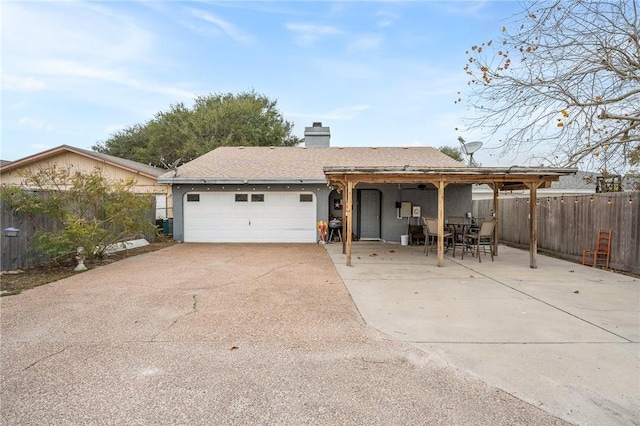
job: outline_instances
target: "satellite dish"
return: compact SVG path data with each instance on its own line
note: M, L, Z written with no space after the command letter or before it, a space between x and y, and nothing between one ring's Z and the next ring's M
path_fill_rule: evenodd
M469 160L469 164L470 166L474 164L473 159L473 154L481 148L483 144L481 141L465 142L462 137L458 137L458 141L459 141L463 149L464 153L468 156Z

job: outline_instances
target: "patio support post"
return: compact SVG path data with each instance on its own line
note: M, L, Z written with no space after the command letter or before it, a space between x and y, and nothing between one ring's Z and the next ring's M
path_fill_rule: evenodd
M341 233L343 237L342 240L342 254L346 254L346 239L344 233L345 235L347 221L346 218L346 206L343 204L342 215L342 219L341 219L343 226L342 230L341 228ZM344 199L346 195L345 187L344 183L341 183L339 187L340 187L340 191L339 192L343 197L343 199ZM343 202L344 203L347 200L343 200Z
M537 251L537 205L536 207L537 199L537 189L540 184L539 182L530 182L525 184L529 187L530 193L529 206L530 228L530 234L529 238L530 242L530 268L537 269L537 257L536 259Z
M494 192L494 197L493 201L494 209L494 218L496 221L496 225L494 226L493 247L492 246L494 256L498 256L498 229L499 207L499 199L498 194L499 188L499 184L494 182L493 186Z
M444 180L440 180L437 184L438 190L438 243L437 247L438 255L438 261L437 265L440 267L444 266L444 218L445 190L446 184Z
M352 241L352 236L353 202L352 203L353 188L354 184L350 179L347 183L346 199L346 203L343 207L346 211L347 221L346 232L346 236L343 236L343 240L346 240L346 265L351 267Z

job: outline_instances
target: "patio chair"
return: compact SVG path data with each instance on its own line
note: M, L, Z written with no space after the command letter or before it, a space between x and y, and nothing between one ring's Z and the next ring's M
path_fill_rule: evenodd
M422 241L426 240L426 237L424 233L424 227L419 225L409 225L408 227L409 239L409 245L414 245L418 240Z
M453 234L452 239L454 248L453 251L453 256L455 257L455 246L464 247L464 234L467 228L467 222L465 217L450 216L447 221L449 230Z
M424 250L427 256L434 242L437 241L438 235L438 223L437 219L433 218L422 217L425 224L424 231L425 237L426 235ZM453 243L452 237L453 238L452 233L445 229L443 236L444 241L447 242ZM454 249L454 256L455 254L455 245L453 245Z
M465 246L462 252L462 259L464 258L464 254L468 249L474 256L474 249L480 263L481 263L480 250L480 244L488 244L492 262L494 261L493 249L493 245L495 222L494 218L489 220L484 220L481 227L479 228L477 232L468 232L465 238Z
M608 270L611 242L611 230L606 230L598 229L596 248L593 250L587 249L583 250L582 257L582 265L597 267L603 267Z

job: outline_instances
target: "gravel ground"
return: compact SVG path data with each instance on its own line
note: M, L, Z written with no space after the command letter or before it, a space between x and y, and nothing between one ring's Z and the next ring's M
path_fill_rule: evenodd
M133 257L1 300L1 424L6 425L31 424L182 424L385 425L428 424L554 425L566 423L461 371L454 370L427 354L372 330L364 324L324 248L317 245L181 244L153 253Z

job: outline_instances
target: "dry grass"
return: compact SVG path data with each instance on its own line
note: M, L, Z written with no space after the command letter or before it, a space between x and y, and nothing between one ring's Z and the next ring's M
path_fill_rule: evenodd
M76 262L70 262L65 264L51 264L38 266L25 269L21 273L11 274L4 273L0 281L0 290L2 296L8 296L18 294L25 290L49 283L77 274L74 270ZM138 255L162 249L175 244L175 241L166 239L168 240L159 240L146 246L114 253L109 255L104 258L85 261L85 266L91 269L129 257Z

